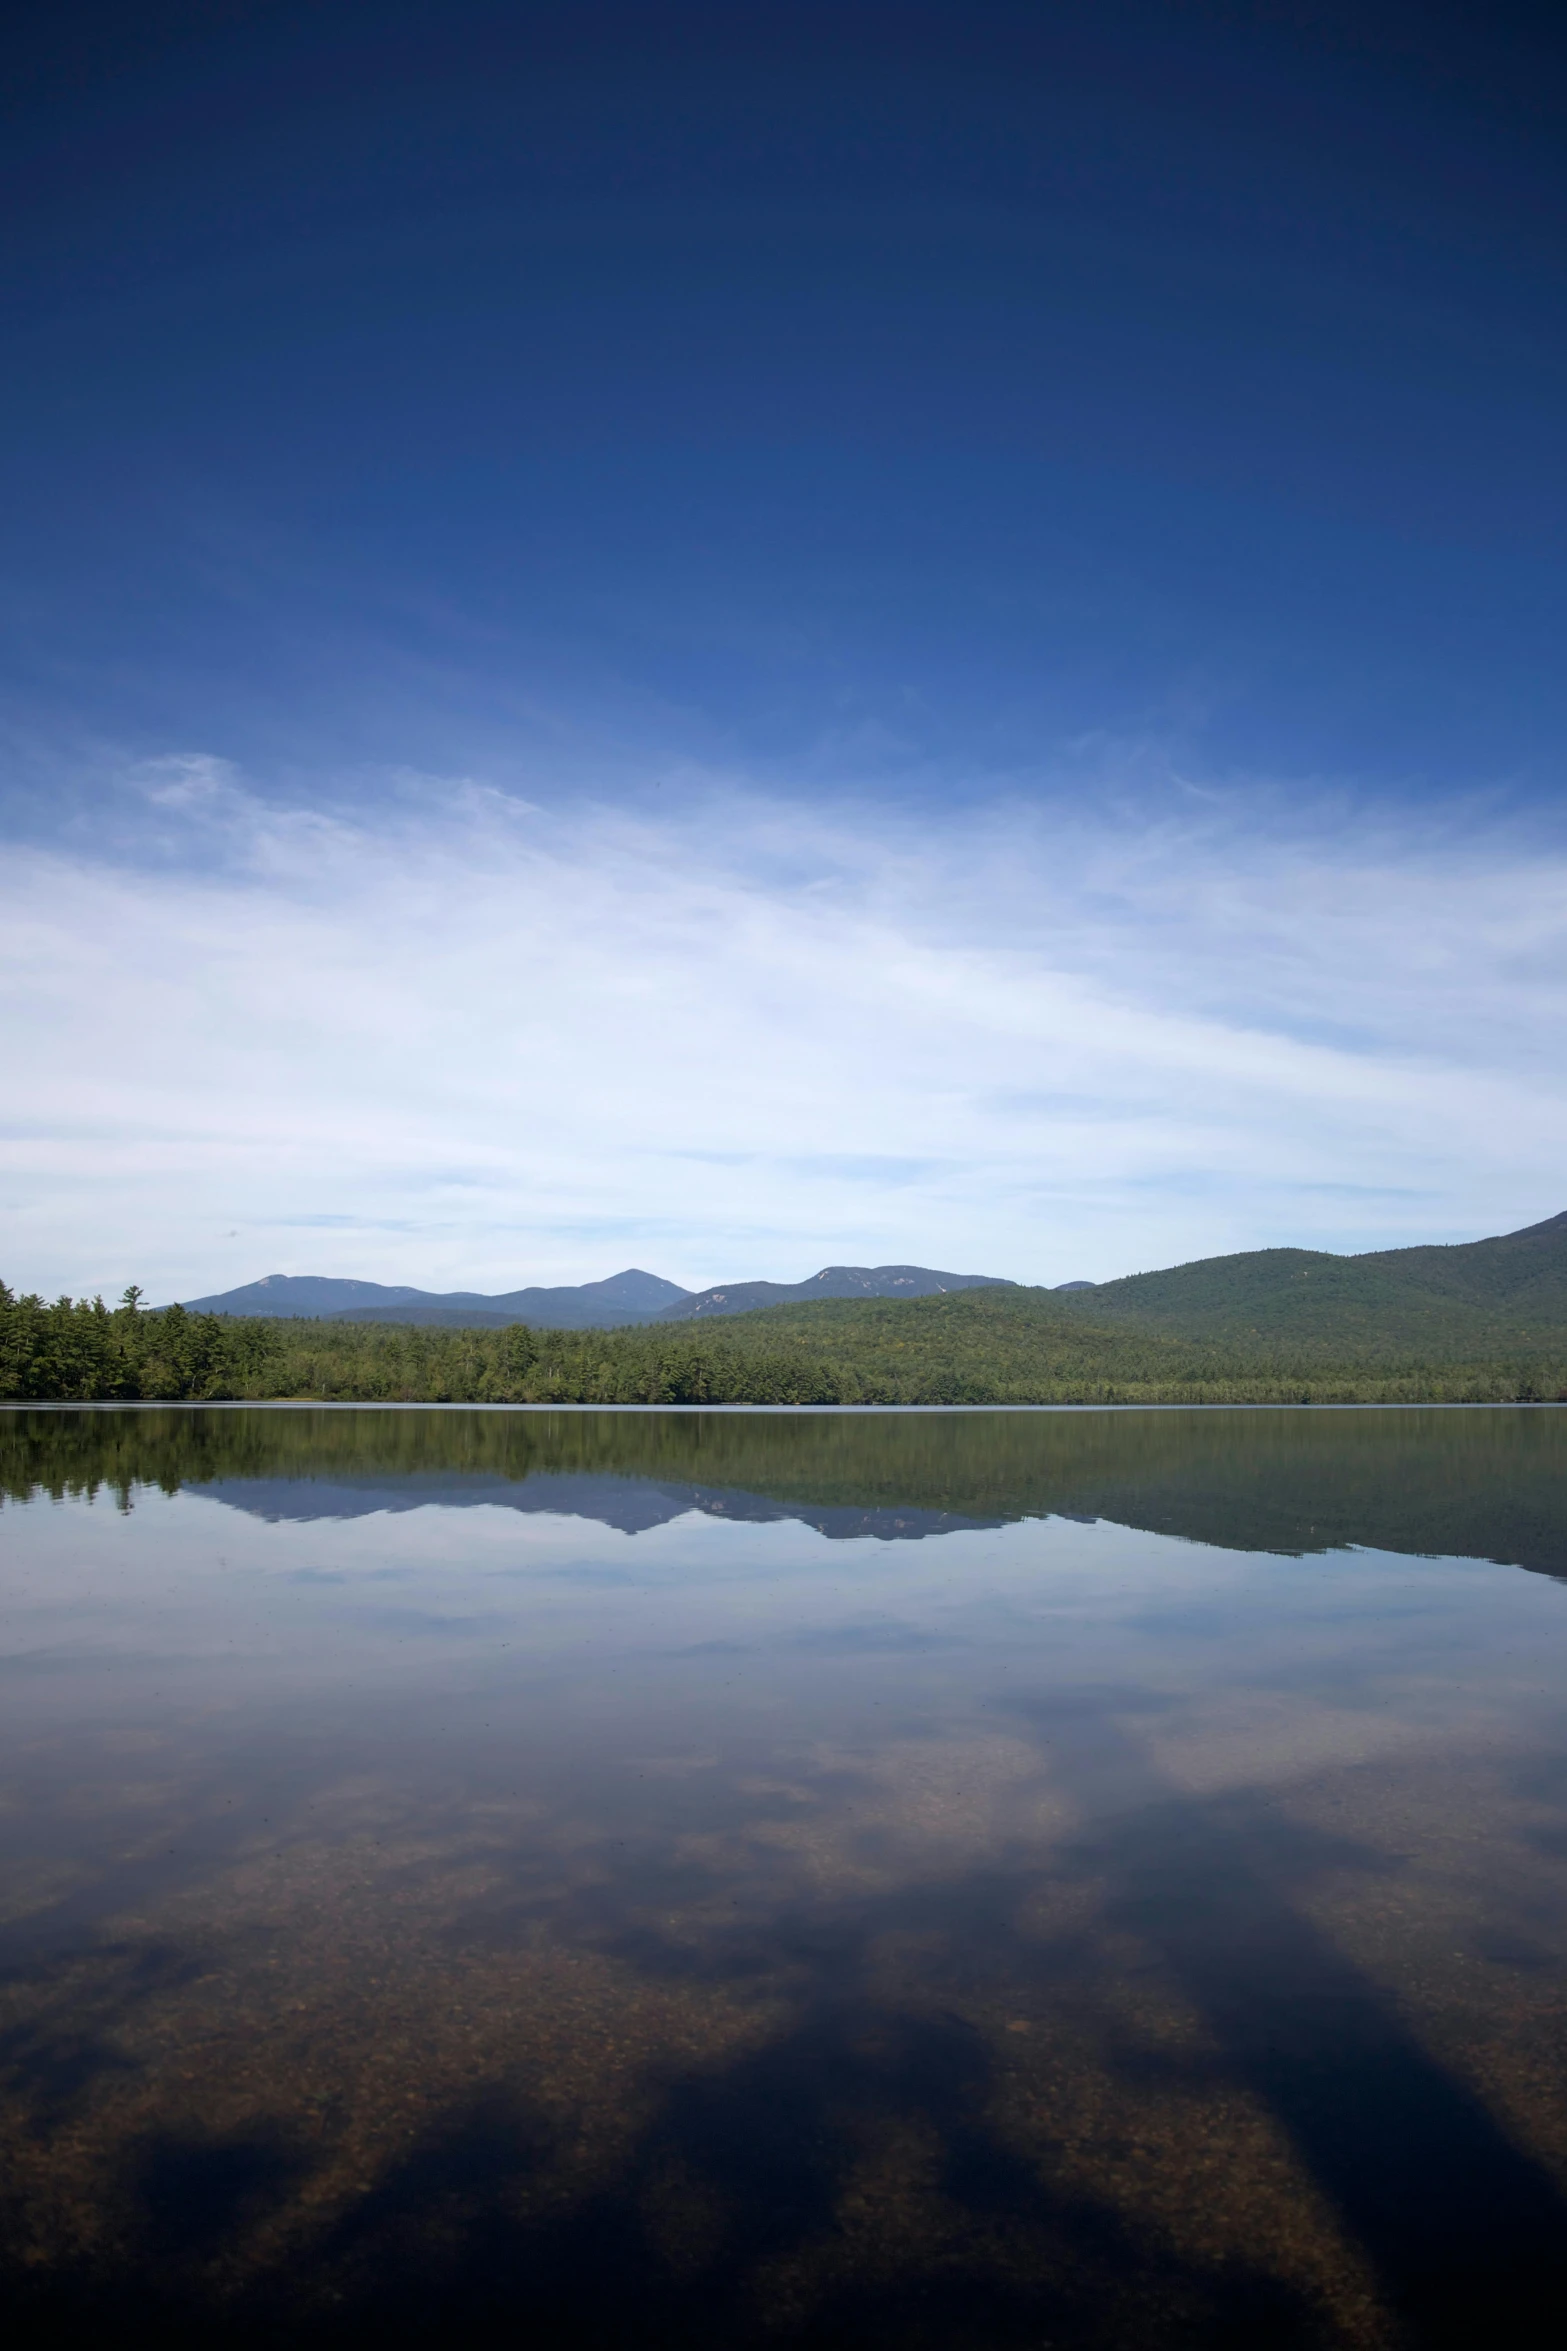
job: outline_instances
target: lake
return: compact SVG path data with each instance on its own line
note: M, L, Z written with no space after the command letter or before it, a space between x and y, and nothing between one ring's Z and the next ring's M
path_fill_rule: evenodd
M0 1411L4 1687L0 1740L4 2297L16 2341L152 2327L178 2341L716 2347L1522 2346L1567 2340L1567 1413L1553 1409L764 1413L160 1407Z

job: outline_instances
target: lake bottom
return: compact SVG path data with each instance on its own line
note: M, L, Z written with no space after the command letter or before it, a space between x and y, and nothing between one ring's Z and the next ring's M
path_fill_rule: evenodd
M623 1421L585 1438L548 1418L420 1415L15 1415L7 1464L0 2004L5 2309L17 2340L143 2329L183 2342L801 2346L1555 2345L1567 2312L1567 1593L1555 1570L1567 1427L1523 1411L1449 1437L1458 1416L1359 1416L1365 1435L1286 1415L1166 1416L1168 1438L1107 1414L1091 1438L1009 1415L836 1427Z

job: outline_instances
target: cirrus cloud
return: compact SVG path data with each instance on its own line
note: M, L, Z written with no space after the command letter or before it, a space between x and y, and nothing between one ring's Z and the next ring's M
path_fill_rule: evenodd
M18 849L2 875L7 1278L52 1289L143 1282L185 1296L278 1269L495 1289L648 1263L690 1284L754 1274L797 1279L825 1260L919 1260L1052 1282L1286 1239L1353 1248L1498 1230L1559 1208L1567 1106L1560 1068L1567 861L1478 818L1433 841L1311 809L1238 813L1214 795L1172 794L1159 812L1075 814L1059 801L998 798L949 821L845 802L825 811L714 781L655 818L610 805L556 811L473 781L402 777L374 814L269 801L219 758L192 752L142 766L134 780L142 815L127 840Z

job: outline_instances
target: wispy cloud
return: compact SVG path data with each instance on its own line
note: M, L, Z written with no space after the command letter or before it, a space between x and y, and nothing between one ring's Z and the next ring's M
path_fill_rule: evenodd
M834 813L714 782L657 817L608 806L561 815L473 780L402 776L377 814L272 805L221 759L189 753L142 766L132 781L142 814L126 842L20 850L0 876L5 1004L3 1173L8 1279L72 1289L136 1277L184 1295L270 1270L330 1271L469 1287L595 1275L638 1257L691 1282L755 1273L797 1278L827 1258L911 1258L1056 1282L1289 1238L1347 1247L1499 1229L1562 1206L1567 860L1476 812L1435 839L1335 810L1176 792L1117 814L1000 796L950 822L843 802Z

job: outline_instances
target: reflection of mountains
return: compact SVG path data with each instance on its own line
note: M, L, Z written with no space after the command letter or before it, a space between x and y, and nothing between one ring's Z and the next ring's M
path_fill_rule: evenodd
M910 1540L957 1530L1000 1526L1004 1520L913 1508L864 1508L784 1502L754 1493L629 1478L540 1472L519 1483L499 1477L449 1477L416 1474L394 1481L367 1477L336 1480L216 1480L194 1490L271 1522L355 1518L385 1511L402 1512L426 1506L461 1507L485 1504L530 1513L567 1515L594 1521L628 1534L644 1532L691 1512L744 1523L796 1521L831 1539Z
M1097 1519L1237 1549L1302 1554L1361 1544L1399 1552L1483 1557L1567 1575L1567 1414L1553 1407L884 1413L837 1411L763 1413L299 1408L0 1411L0 1493L117 1491L128 1505L139 1486L246 1489L246 1508L323 1516L334 1494L358 1511L436 1501L502 1500L522 1509L570 1509L631 1530L693 1508L739 1518L797 1518L828 1533L909 1536L1045 1516Z

